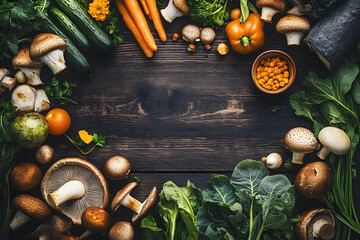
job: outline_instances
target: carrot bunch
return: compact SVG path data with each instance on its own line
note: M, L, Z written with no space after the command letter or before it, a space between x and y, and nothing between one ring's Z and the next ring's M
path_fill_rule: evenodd
M137 0L115 0L116 5L126 25L132 33L147 57L150 58L153 56L153 52L157 50L157 47L153 36L149 28L148 24ZM145 12L153 22L161 40L165 42L167 39L156 4L156 0L140 0Z

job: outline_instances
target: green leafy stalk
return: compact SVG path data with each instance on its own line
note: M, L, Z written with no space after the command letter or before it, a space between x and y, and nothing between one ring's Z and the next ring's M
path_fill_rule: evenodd
M94 144L90 150L86 151L85 152L82 148L85 144L85 142L78 137L77 141L75 141L72 139L66 134L63 135L84 155L87 155L91 153L96 147L104 147L106 143L106 136L96 134L95 132L93 135L93 144Z
M76 87L76 84L67 82L68 81L63 82L62 85L65 88L62 88L59 82L56 78L53 78L51 83L47 85L44 89L48 96L54 97L62 105L66 105L69 103L77 104L78 103L74 101L69 98L73 95L74 88Z

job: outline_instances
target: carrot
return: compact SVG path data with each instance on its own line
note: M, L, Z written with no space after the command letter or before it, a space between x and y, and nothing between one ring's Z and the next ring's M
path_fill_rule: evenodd
M119 11L122 16L125 23L128 28L132 33L142 49L145 54L148 58L151 58L153 56L153 52L148 46L137 28L134 21L133 20L125 6L123 0L116 0L115 3Z
M163 26L158 10L156 2L156 0L145 0L146 2L147 7L149 8L151 17L153 21L155 28L157 31L161 40L164 42L166 42L167 38L166 33Z
M134 21L137 28L141 34L143 38L149 47L152 51L156 51L157 47L153 36L151 33L148 25L144 15L137 0L124 0L124 3L129 13Z
M146 4L145 0L140 0L142 4L144 10L146 14L146 15L150 16L150 12Z

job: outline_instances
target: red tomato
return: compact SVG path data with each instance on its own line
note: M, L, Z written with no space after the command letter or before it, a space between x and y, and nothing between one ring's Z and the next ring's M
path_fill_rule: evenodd
M69 128L71 124L71 120L70 116L64 109L56 108L48 112L48 113L45 118L48 122L49 126L49 134L54 135L61 135L65 133Z

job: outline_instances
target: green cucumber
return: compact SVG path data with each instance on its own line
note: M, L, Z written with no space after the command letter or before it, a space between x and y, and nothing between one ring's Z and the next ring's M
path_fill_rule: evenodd
M102 53L106 53L111 51L115 48L111 38L94 22L82 6L74 0L54 0L58 6L79 28L88 38L92 46L97 52Z
M90 51L91 47L89 40L86 37L72 21L59 9L54 7L51 11L53 17L58 24L70 38L73 42L78 48L80 50L85 53Z
M67 37L47 16L44 20L44 25L46 30L51 33L55 34L59 36L66 42L67 46L67 48L65 52L65 57L66 63L69 67L73 69L82 76L89 77L91 77L92 73L91 68L85 57L76 47L69 37Z

